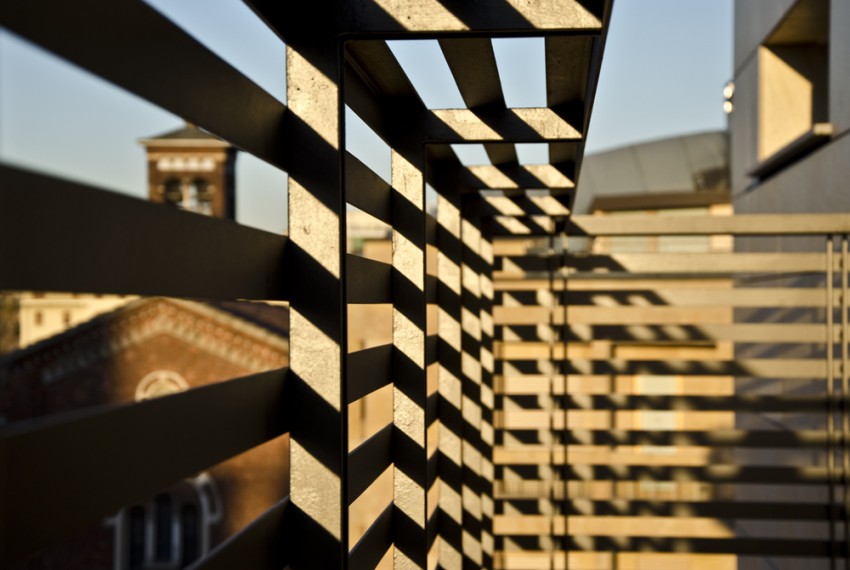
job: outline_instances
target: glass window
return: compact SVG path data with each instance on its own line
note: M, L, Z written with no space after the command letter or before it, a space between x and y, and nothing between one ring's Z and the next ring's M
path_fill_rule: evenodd
M156 540L155 544L156 560L161 561L169 561L172 557L172 509L171 498L166 494L159 494L155 500L155 530Z
M182 207L183 201L182 185L179 179L175 178L170 178L165 181L164 188L164 202L172 206Z
M199 178L195 178L190 187L190 201L192 210L205 215L212 215L213 212L212 203L213 188L206 179Z
M182 507L181 518L182 545L181 562L181 568L187 566L196 560L199 556L200 547L199 542L199 518L198 509L193 505L186 505Z

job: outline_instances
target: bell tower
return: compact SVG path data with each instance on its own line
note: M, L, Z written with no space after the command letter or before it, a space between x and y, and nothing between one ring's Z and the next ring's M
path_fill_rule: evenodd
M235 219L235 177L234 173L236 148L190 123L186 123L182 128L153 137L139 140L147 151L149 199L154 202L164 203L185 210L220 218Z

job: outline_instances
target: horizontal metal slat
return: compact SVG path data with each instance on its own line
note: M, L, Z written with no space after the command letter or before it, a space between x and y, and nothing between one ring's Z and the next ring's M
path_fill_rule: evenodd
M638 305L644 307L658 306L677 307L775 307L790 308L813 307L823 308L827 301L825 288L713 288L650 289L639 286L629 287L627 283L622 283L620 288L608 288L603 284L596 288L592 282L568 281L567 286L568 293L560 298L562 303L570 308L556 307L556 311L571 310L578 306L605 306L603 302L617 303L606 306L617 309ZM533 280L528 283L534 286L534 290L549 288L549 281ZM550 311L550 307L538 305L522 305L527 309L533 311ZM517 292L521 289L512 289L510 283L499 283L496 289ZM840 302L840 294L836 289L833 293L832 303L836 307Z
M571 199L570 194L565 193L558 195L528 196L483 196L481 212L484 215L517 216L522 218L528 216L566 216L570 214L569 204ZM518 244L520 248L527 247L527 244Z
M351 403L389 384L392 364L393 346L388 344L357 351L349 354L347 364L347 372L348 376L347 387L348 392L347 401Z
M178 297L281 300L286 299L286 282L284 272L286 237L175 209L75 183L6 166L0 166L0 267L0 289L174 296Z
M346 296L348 303L357 304L372 304L391 303L393 298L392 281L392 265L359 256L350 254L346 258L347 284Z
M828 329L824 324L771 323L761 324L738 323L726 325L719 325L691 323L691 329L682 341L725 341L748 342L793 343L817 343L826 341ZM635 341L635 334L620 323L606 327L604 333L606 339L614 341ZM662 341L670 338L662 333L649 332L641 339L647 342ZM593 338L588 330L579 330L575 327L575 339L589 341ZM834 326L835 339L839 333L839 326ZM683 326L682 331L687 330Z
M829 558L833 552L844 552L845 543L836 541L777 538L670 538L633 536L627 537L608 538L604 535L597 535L593 541L587 541L583 537L569 538L568 552L618 552L618 557L633 553L633 560L639 560L638 556L645 556L651 559L661 553L669 555L679 552L683 555L726 554L746 556L783 557L806 557ZM567 551L555 551L554 555L563 560L567 558ZM541 553L547 561L553 556L553 551ZM527 563L529 551L522 551L523 563ZM546 568L549 566L534 566L534 568ZM519 566L525 570L528 566Z
M485 150L490 160L491 164L495 165L512 164L518 163L518 157L516 151L516 147L511 143L485 143Z
M493 313L495 324L514 325L563 324L576 325L580 324L607 325L666 324L671 325L698 326L710 324L726 324L732 321L732 308L728 306L684 307L661 305L623 305L603 306L574 306L550 308L538 306L496 306Z
M650 395L645 396L631 395L627 396L617 395L595 395L588 397L583 409L605 410L664 411L687 413L694 411L728 411L761 413L774 412L818 412L827 409L827 400L825 396L819 397L748 396L739 395L733 396L684 396Z
M19 0L0 3L0 20L3 26L71 62L199 126L266 161L285 170L284 122L286 107L153 8L140 0L86 0L72 4L58 0Z
M644 343L636 342L612 343L608 341L597 341L586 343L561 343L551 346L545 341L497 341L494 345L494 355L501 360L568 359L572 361L585 360L607 361L613 359L628 361L663 361L669 359L687 360L701 363L727 360L732 357L732 348L729 343L719 344L710 341L700 342L672 342Z
M729 501L714 500L701 502L673 501L655 501L619 499L615 507L611 501L592 501L596 513L607 513L628 516L639 516L643 513L651 513L656 516L671 517L713 517L729 520L797 520L824 521L829 519L830 506L826 504ZM838 506L839 516L843 515L844 508ZM548 494L540 498L548 498Z
M647 480L642 483L638 480L615 476L618 485L612 486L610 478L595 478L565 480L537 479L503 479L493 481L496 498L510 500L531 500L544 497L549 498L608 502L609 506L648 499L639 489ZM687 501L712 504L720 494L727 495L730 488L730 483L712 483L695 481L678 481L662 486L674 489ZM800 490L794 483L779 483L775 485L777 493L788 492L793 493ZM680 499L668 495L651 499L659 501L675 501ZM827 496L821 495L822 500L819 504L827 507ZM746 485L739 488L745 490L754 490L758 487ZM762 496L767 504L778 504L769 502L771 498Z
M618 253L620 254L568 255L562 263L572 270L645 273L695 273L699 274L741 272L764 272L768 273L789 272L826 271L826 256L822 253ZM545 257L524 256L504 258L502 275L516 271L548 271L550 260Z
M659 236L676 235L704 235L721 234L744 235L819 235L831 233L850 233L850 217L845 214L738 214L730 216L655 216L651 215L639 216L575 216L570 219L566 230L568 234L596 236L651 235Z
M497 35L505 30L538 33L542 30L572 30L586 34L596 34L600 32L605 11L610 11L610 0L603 2L590 2L578 0L553 0L543 4L513 0L489 4L486 9L480 9L478 5L461 3L447 8L441 0L381 2L357 0L347 5L343 15L343 27L346 32L372 34L407 32L423 32L440 37L459 33L479 32Z
M593 59L594 43L598 41L594 36L588 34L575 36L552 36L546 37L545 42L547 105L555 108L586 101L590 70L596 65Z
M493 47L489 38L457 38L440 40L440 47L467 108L475 108L489 105L506 107L503 95Z
M369 528L364 535L352 549L349 555L349 567L353 570L370 570L375 569L392 544L392 519L393 505L391 504L383 511Z
M644 552L623 552L617 549L608 550L609 544L602 547L595 544L590 548L582 548L566 551L534 551L528 550L504 551L500 553L503 570L551 570L551 560L568 560L578 568L599 568L598 561L613 561L606 567L630 568L665 568L689 567L695 570L727 570L738 567L734 555L724 554L695 554L688 552L668 552L660 553L650 547Z
M499 166L483 165L466 167L462 182L470 187L480 189L499 189L504 190L529 188L540 189L546 188L557 189L570 189L575 187L574 181L555 165L503 165ZM535 212L522 212L526 213L537 213Z
M727 325L707 325L694 322L690 324L689 332L683 326L682 331L688 332L683 341L725 341L773 343L813 343L826 342L828 329L823 325L811 325L792 323L775 323L759 324L739 323ZM622 341L626 343L636 343L635 334L629 330L628 323L612 323L605 328L605 339L611 341ZM593 338L589 330L582 330L577 326L569 333L578 341L591 342ZM651 331L644 334L643 342L669 341L669 336ZM833 326L834 338L838 338L839 325ZM657 322L642 321L646 324L661 324ZM539 324L548 323L547 319ZM571 325L578 325L574 321ZM596 321L596 325L603 324Z
M0 526L0 565L37 550L135 501L141 500L174 482L278 436L287 430L285 387L286 368L237 379L131 405L100 407L15 424L0 430L0 521L14 521L14 525Z
M291 546L287 539L288 535L285 526L286 512L290 502L288 496L266 511L241 531L231 537L211 551L207 556L189 567L188 570L232 570L236 568L249 568L259 570L278 570L289 564L289 550Z
M425 222L426 244L436 244L437 240L437 232L438 224L436 219L432 214L425 212Z
M735 415L733 411L694 411L621 409L612 411L604 409L570 409L556 413L539 409L510 409L494 412L494 426L502 429L519 430L548 429L595 430L615 430L644 431L648 433L675 431L685 432L718 429L728 429Z
M561 534L567 526L570 530L570 539L576 550L583 550L588 547L598 549L610 548L619 552L638 551L646 554L659 552L722 553L773 556L828 556L834 545L826 540L808 540L777 536L768 538L736 538L731 530L725 529L722 521L696 518L691 519L655 517L555 517L553 522L552 516L512 516L501 515L494 518L494 533L504 535L531 535L551 532L550 527L554 526L555 533ZM594 542L584 541L580 537L599 537ZM835 548L843 547L843 543L834 543ZM688 533L692 528L693 536Z
M667 410L687 413L692 410L707 411L719 411L730 410L740 412L818 412L826 409L827 401L825 396L804 396L800 397L767 395L750 396L741 394L726 396L700 396L634 395L623 398L623 407L645 410ZM617 397L591 396L593 408L616 409L622 407Z
M556 233L556 224L554 219L548 216L511 216L495 215L490 217L487 224L490 229L490 233L494 236L509 236L525 238L530 237L550 236Z
M675 446L708 446L718 448L741 447L799 449L823 448L830 439L826 431L803 430L799 431L750 431L725 429L706 431L673 431L661 432L633 431L604 429L591 431L592 444L615 446L623 445ZM840 445L840 435L833 435L833 445Z
M346 43L345 88L345 102L376 134L392 146L408 144L396 126L402 122L408 127L405 131L409 134L411 129L418 129L427 110L396 59L383 40L359 40Z
M572 125L552 110L545 108L523 108L475 110L461 109L435 109L426 115L426 123L424 137L431 142L454 143L483 142L520 142L538 143L550 141L577 141L582 139L581 125ZM518 188L514 183L507 188ZM490 188L502 188L499 186L490 186Z
M391 185L385 181L362 162L347 151L345 157L345 170L346 198L349 203L370 215L388 224L392 224Z
M668 379L661 380L628 375L586 374L551 375L543 374L512 374L506 376L497 374L494 378L494 388L497 393L508 395L564 394L567 386L567 393L576 395L613 397L617 395L624 396L644 396L648 393L684 396L727 396L735 391L736 378L708 374L704 375L680 375L672 382ZM744 377L740 381L748 381Z
M726 525L725 521L706 517L680 516L656 516L578 515L562 516L521 514L523 515L495 515L494 520L494 534L507 535L524 535L547 534L554 526L554 532L560 534L568 527L570 536L643 537L653 537L661 539L680 538L707 539L735 539L735 532ZM774 540L783 540L778 535Z
M389 424L360 445L349 454L349 473L348 484L349 504L357 499L392 463L392 441L393 425Z
M493 448L493 463L499 465L522 465L569 464L573 469L577 466L600 466L604 469L628 466L652 468L701 467L710 464L723 467L724 463L717 456L718 446L701 446L659 445L655 446L629 445L619 445L615 447L604 445L571 444L554 446L534 444L526 445L513 445L507 446L497 446ZM732 466L727 462L724 467L788 467L794 456L800 452L800 448L789 445L784 453L778 452L775 447L770 454L762 453L739 457Z

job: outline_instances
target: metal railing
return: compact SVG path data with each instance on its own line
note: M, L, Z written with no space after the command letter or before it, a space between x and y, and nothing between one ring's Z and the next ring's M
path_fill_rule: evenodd
M492 233L484 215L494 207L478 190L508 189L515 208L502 222L534 227L551 202L522 194L525 188L548 188L559 216L570 202L598 72L611 0L559 0L542 4L501 0L478 6L434 0L391 2L376 0L294 4L258 0L246 3L287 43L287 106L281 104L156 11L140 0L85 0L72 5L54 0L11 0L0 5L0 25L84 69L191 122L290 174L288 238L167 209L6 165L0 171L0 289L158 295L212 299L287 300L291 309L290 367L147 402L22 423L3 430L0 439L0 564L28 555L175 481L287 431L290 435L291 496L197 563L196 568L279 567L311 568L372 567L391 550L395 568L492 567L495 559L492 447L494 443ZM504 102L490 37L544 36L547 77L547 106L539 109L509 109ZM468 108L428 110L384 41L408 37L437 39ZM345 254L346 206L353 205L392 226L393 254L389 264ZM388 185L345 150L344 108L346 104L392 147L392 181ZM347 303L392 303L392 344L349 353L347 349ZM348 405L391 383L393 392L393 423L354 449L348 449ZM356 544L348 544L349 506L390 466L393 470L393 499ZM494 166L476 169L460 166L448 144L483 142ZM514 142L547 143L551 165L528 167L518 165ZM425 212L425 181L440 194L436 219ZM156 435L177 423L190 434L163 444ZM429 324L429 308L439 310L439 325Z
M568 220L562 238L598 238L592 251L556 250L540 239L535 250L513 239L495 241L496 392L503 398L496 410L496 530L501 568L644 567L738 568L739 560L762 559L778 567L846 567L850 562L847 549L848 386L848 238L850 219L846 214L809 214L705 216L575 216ZM663 245L649 239L625 244L641 252L617 253L608 237L674 238ZM722 236L725 251L712 251L710 239L698 244L677 238ZM754 242L751 238L767 236L777 240Z
M289 172L289 237L172 210L10 166L0 167L0 289L69 291L291 302L291 366L133 405L92 409L0 427L0 563L5 565L70 537L75 530L201 470L287 432L291 438L291 495L195 564L194 568L371 568L390 555L396 568L551 568L681 564L689 556L710 568L732 567L737 556L847 560L848 466L848 217L844 215L686 217L568 217L611 4L603 0L558 0L546 3L353 0L335 3L247 2L287 44L287 107L281 104L142 1L9 0L0 5L1 26ZM561 237L636 236L828 236L826 249L799 252L607 253L577 254L559 246ZM544 36L548 106L538 109L506 108L490 37ZM437 39L467 108L430 110L422 102L385 41L410 37ZM392 227L393 258L386 263L346 254L346 207L355 206ZM344 148L346 104L392 148L392 180L386 182ZM392 340L385 345L348 351L347 306L353 304L392 305ZM392 422L352 449L348 440L348 406L390 386L393 393ZM349 508L392 469L393 494L360 539L349 543ZM464 168L449 144L482 142L493 165ZM516 142L546 143L550 165L519 165ZM436 212L427 213L426 181L437 191Z

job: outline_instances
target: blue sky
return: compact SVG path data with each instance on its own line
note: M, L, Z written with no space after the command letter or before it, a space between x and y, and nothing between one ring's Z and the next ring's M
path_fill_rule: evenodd
M732 0L616 0L588 139L588 153L670 135L724 128L721 88L732 75ZM178 127L181 119L53 57L5 32L0 35L0 160L53 173L140 197L146 194L145 156L136 140ZM284 45L238 0L147 0L269 92L285 102ZM285 228L285 177L281 172L241 152L237 165L237 209L239 222L275 232ZM493 43L508 103L518 106L542 106L542 43L538 40L512 40ZM424 76L411 78L429 106L458 106L459 96L446 81L447 67L432 42L391 46L402 64ZM348 142L350 149L385 175L388 163L385 147L356 119L351 118ZM528 148L522 153L534 161L536 148Z

